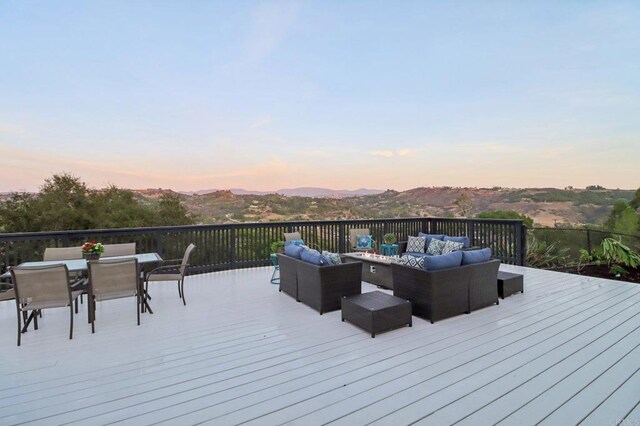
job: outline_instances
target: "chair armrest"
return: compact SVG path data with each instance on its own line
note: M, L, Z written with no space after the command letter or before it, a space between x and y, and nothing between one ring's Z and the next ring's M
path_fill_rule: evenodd
M179 267L184 266L181 264L179 265L163 265L155 268L146 273L145 276L148 276L155 273L160 273L179 270ZM184 264L187 268L190 264Z
M472 246L464 248L463 247L462 251L470 251L479 250L483 248L479 246Z

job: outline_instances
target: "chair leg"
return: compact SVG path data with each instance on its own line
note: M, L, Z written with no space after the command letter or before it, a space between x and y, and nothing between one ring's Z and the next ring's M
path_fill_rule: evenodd
M40 312L39 310L34 312L33 312L34 330L38 330L38 317Z
M70 306L70 328L69 339L71 340L73 337L73 324L74 312L72 306ZM76 314L77 312L77 298L76 300Z
M140 294L136 295L136 302L137 320L137 324L139 327L140 323L140 312L142 308L141 298Z
M178 289L179 297L182 298L182 291L181 286L181 282L179 279L178 284Z
M75 313L78 314L79 305L78 300L78 298L76 298L74 302L75 308Z
M186 301L184 291L184 279L182 279L179 284L180 286L182 299L183 301L183 305L186 306Z
M17 346L20 346L21 344L22 325L21 324L21 313L19 309L17 307L17 319L18 329Z
M88 299L88 309L89 315L88 313L89 319L90 324L91 322L92 333L95 333L95 300L93 296L89 294Z

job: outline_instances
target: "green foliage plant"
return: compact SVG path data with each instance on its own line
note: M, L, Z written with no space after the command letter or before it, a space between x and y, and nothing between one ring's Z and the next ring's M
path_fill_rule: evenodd
M393 233L387 233L383 235L383 240L385 244L394 244L397 242L397 238L395 234Z
M279 253L283 252L285 244L285 242L283 241L275 241L271 243L270 247L271 253Z
M540 268L550 268L565 265L567 261L568 255L567 257L568 249L566 248L560 248L557 242L550 243L531 237L527 242L526 265L531 267Z
M609 265L611 273L615 275L621 274L621 271L627 272L625 267L637 269L640 264L640 255L621 242L613 238L605 238L601 244L601 255L603 260Z

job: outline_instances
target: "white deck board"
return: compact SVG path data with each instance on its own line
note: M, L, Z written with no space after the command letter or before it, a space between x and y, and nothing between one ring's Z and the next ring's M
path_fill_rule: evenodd
M612 419L638 420L640 396L640 285L503 265L501 269L525 274L525 292L500 301L501 305L431 324L414 316L414 325L379 335L374 338L351 324L341 322L339 311L321 315L280 292L269 282L271 267L190 276L185 284L188 305L183 308L174 285L166 284L152 288L154 315L143 315L141 327L136 326L132 299L99 303L95 334L91 335L85 309L75 317L74 340L68 340L68 312L62 309L46 311L39 330L24 334L22 348L15 347L15 308L13 302L0 302L0 424L156 424L237 424L246 422L258 424L361 424L373 422L384 424L448 424L460 421L467 424L530 423L543 420L549 424L601 424ZM364 284L363 291L373 291L376 287Z

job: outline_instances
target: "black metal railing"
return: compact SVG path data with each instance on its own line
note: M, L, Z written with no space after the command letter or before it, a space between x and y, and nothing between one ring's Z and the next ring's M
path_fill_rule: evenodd
M580 228L553 228L535 227L527 230L529 237L545 243L546 245L555 244L559 250L563 250L564 256L563 261L568 264L577 263L580 259L580 250L584 249L591 252L599 247L605 238L614 238L619 240L635 251L640 251L640 235L619 233L612 231L593 229L588 227Z
M57 247L78 246L89 239L107 243L136 242L138 252L157 252L165 259L180 258L189 243L194 243L197 249L192 252L190 273L198 273L268 265L272 242L282 240L285 232L299 231L304 239L332 252L349 252L349 229L368 228L376 240L381 242L385 233L396 233L398 240L406 240L408 236L415 235L419 232L469 236L472 245L492 248L494 256L506 263L523 265L525 256L525 236L522 220L431 218L400 218L394 219L279 222L140 228L64 231L0 234L0 271L5 272L8 266L15 265L28 261L42 260L45 247Z

